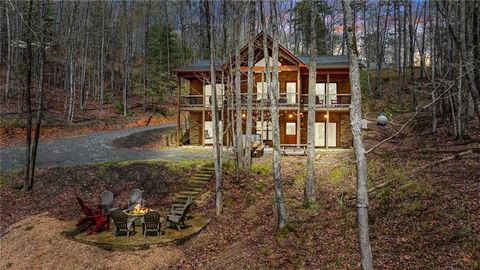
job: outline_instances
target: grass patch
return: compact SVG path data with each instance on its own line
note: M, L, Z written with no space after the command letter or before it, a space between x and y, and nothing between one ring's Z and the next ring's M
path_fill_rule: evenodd
M252 188L256 191L260 193L262 193L266 191L268 185L265 181L259 180L250 184Z
M262 162L260 163L253 163L251 166L251 173L258 174L256 175L264 176L269 175L272 171L272 166L270 163Z
M8 181L2 176L0 176L0 190L1 190L7 187L8 185Z
M288 235L295 230L298 226L298 225L292 222L288 222L283 228L277 230L275 234L275 238L277 242L280 242L287 238Z
M17 115L9 117L0 117L0 128L9 129L20 128L24 128L25 126L25 120L21 117Z

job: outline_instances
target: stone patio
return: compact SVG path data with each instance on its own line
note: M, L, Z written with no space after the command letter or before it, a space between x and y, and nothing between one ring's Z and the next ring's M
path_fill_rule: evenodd
M162 230L162 235L158 236L151 234L144 237L142 233L142 228L140 224L135 225L135 234L131 235L127 238L124 234L115 237L113 234L114 228L112 224L109 229L92 235L87 235L88 230L85 232L79 232L75 225L76 221L67 224L62 234L73 240L83 243L96 246L108 250L136 250L145 249L174 244L181 244L200 232L204 227L210 223L211 219L202 214L193 214L188 216L186 224L188 226L180 231L172 228L166 228Z

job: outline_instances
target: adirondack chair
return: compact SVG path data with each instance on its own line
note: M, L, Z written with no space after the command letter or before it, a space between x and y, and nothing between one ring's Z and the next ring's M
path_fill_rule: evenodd
M135 229L134 222L129 222L128 215L121 211L115 211L111 216L113 222L115 226L115 228L114 237L115 237L120 233L125 232L128 239L130 233L135 233Z
M105 214L109 214L119 209L117 208L113 208L113 194L111 191L105 190L105 191L101 193L101 205L103 209Z
M104 227L107 226L108 228L108 222L107 218L103 213L101 206L97 206L97 209L93 209L85 205L82 199L77 195L76 198L78 203L80 207L80 211L85 215L76 223L76 227L85 226L81 231L82 232L92 227L94 227L89 231L88 235L98 232Z
M146 237L147 233L150 232L155 232L158 237L161 233L161 225L160 216L159 212L151 211L144 215L143 232L143 236Z
M138 204L140 204L142 207L144 203L143 196L143 191L137 188L135 188L130 191L130 201L128 207L128 209L132 209Z
M182 227L186 227L185 223L186 217L188 213L193 202L192 197L188 197L186 204L173 204L171 207L170 212L167 216L167 221L169 221L171 225L175 225L178 231L180 231Z

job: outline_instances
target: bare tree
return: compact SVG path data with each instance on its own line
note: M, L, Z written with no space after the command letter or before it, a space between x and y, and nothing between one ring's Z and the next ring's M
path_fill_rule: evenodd
M24 183L23 189L27 191L31 190L33 186L33 182L31 182L32 177L30 175L31 171L30 170L32 143L32 115L31 94L31 90L33 86L32 81L33 58L32 51L32 38L33 34L30 30L32 29L32 24L33 18L32 14L33 10L33 0L30 0L28 4L27 26L29 30L27 34L26 43L27 41L27 56L28 62L26 82L25 96L26 110L26 157Z
M216 75L215 54L215 42L214 35L215 31L214 22L214 2L210 0L209 4L210 6L208 14L209 18L207 24L209 27L210 58L210 66L211 96L211 111L212 117L213 139L213 151L215 172L216 182L216 214L221 215L223 210L222 197L222 186L223 182L221 158L221 149L219 137L219 129L218 124L219 120L218 115Z
M275 197L277 206L277 222L278 230L282 230L287 224L287 216L282 188L281 169L281 158L280 139L279 116L278 102L279 94L278 62L279 40L277 5L276 1L270 1L270 7L272 20L271 24L273 41L272 48L272 76L271 85L269 85L269 92L271 95L271 110L272 126L273 158L274 180Z
M315 203L315 176L314 172L315 150L315 119L316 81L317 74L316 69L317 45L317 31L315 30L317 13L315 2L312 2L310 14L310 27L311 31L310 40L310 59L309 68L308 91L308 112L307 135L307 169L305 191L305 206Z
M356 42L355 31L354 12L350 0L342 0L344 12L344 17L347 40L347 46L350 69L349 68L351 91L352 98L351 103L350 118L353 136L356 160L357 178L357 217L362 269L367 270L373 269L373 262L369 234L368 209L368 199L367 186L368 180L367 167L364 144L361 129L362 116L361 101L360 79L358 63L358 51Z
M254 75L253 71L254 59L254 40L253 40L255 29L255 8L256 4L255 1L250 1L248 5L249 10L248 17L249 28L248 35L249 39L248 44L248 57L247 92L247 108L246 131L246 136L245 143L244 152L243 171L249 171L251 166L251 139L252 133L253 111L252 105L253 95Z

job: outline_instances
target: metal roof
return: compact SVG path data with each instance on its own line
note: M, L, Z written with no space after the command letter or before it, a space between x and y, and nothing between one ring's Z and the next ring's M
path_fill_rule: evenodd
M317 67L340 67L349 66L348 57L345 55L323 55L321 56L317 56ZM307 56L303 55L301 56L296 56L307 66L310 62L310 56Z

